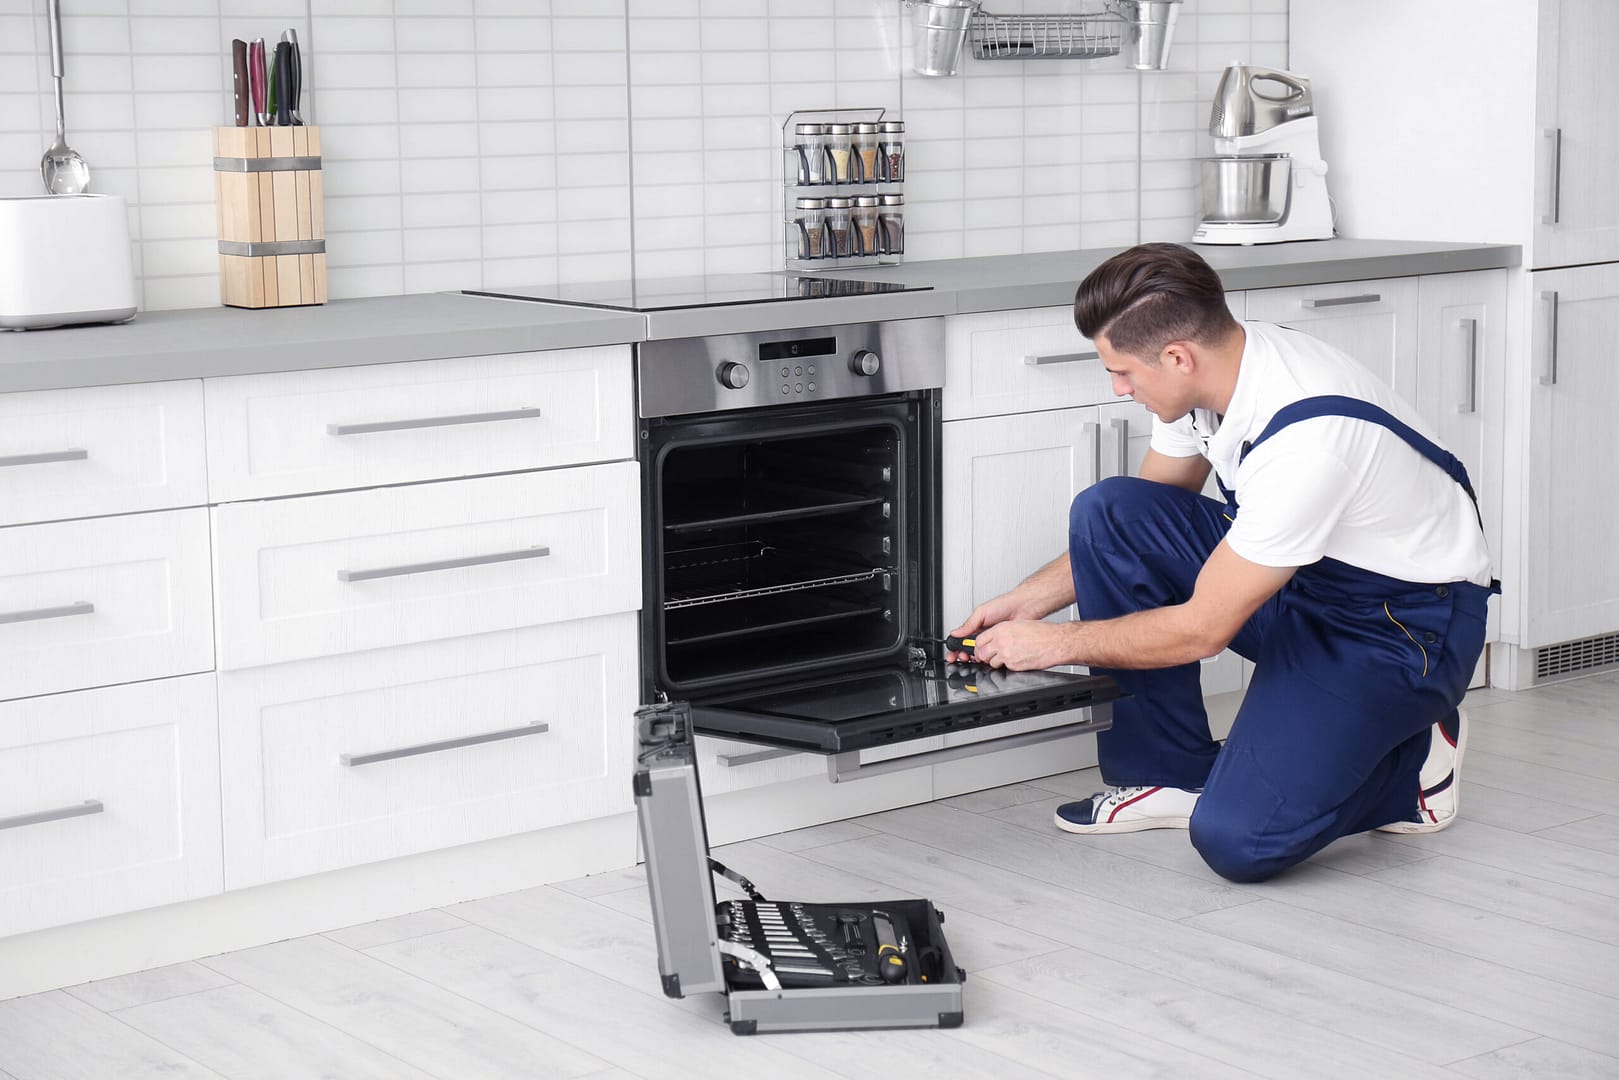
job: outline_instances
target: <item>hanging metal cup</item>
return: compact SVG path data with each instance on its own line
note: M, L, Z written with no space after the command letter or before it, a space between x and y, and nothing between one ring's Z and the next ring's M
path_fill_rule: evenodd
M923 76L948 76L956 74L970 19L980 6L978 0L906 0L912 6L915 34L913 49L913 69Z

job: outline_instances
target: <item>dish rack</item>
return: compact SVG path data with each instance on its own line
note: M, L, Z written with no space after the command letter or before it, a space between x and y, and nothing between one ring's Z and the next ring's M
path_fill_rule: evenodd
M1130 20L1120 12L1110 10L1091 13L1034 15L997 15L981 9L974 12L967 28L974 58L985 60L1064 59L1098 59L1119 55Z

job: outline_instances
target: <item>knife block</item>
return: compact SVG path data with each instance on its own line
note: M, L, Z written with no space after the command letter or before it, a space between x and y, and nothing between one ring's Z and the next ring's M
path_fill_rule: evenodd
M220 127L214 129L214 159L221 301L226 306L257 308L322 304L326 302L326 266L319 128L314 126Z

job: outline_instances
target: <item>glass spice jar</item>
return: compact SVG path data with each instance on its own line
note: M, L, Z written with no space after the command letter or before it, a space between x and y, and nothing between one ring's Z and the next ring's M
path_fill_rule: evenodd
M827 230L830 240L830 249L825 253L835 258L849 257L854 251L854 240L850 198L834 197L827 199L826 220Z
M828 174L824 179L830 183L850 183L852 178L852 135L851 124L827 124L826 143L828 162Z
M800 123L795 126L795 144L798 184L820 184L828 182L826 164L826 125L818 123Z
M879 158L878 124L871 122L855 124L852 139L855 174L853 178L858 182L874 182L878 180L880 167Z
M880 180L888 182L902 182L904 178L904 123L900 121L883 121L879 126Z
M904 199L902 195L894 194L887 194L880 197L879 214L879 224L880 242L884 254L904 254Z
M874 195L857 197L854 201L853 220L857 245L856 255L870 256L879 254L878 224L879 210L879 198Z
M797 258L808 260L819 259L828 255L825 233L827 200L815 197L804 197L796 200L797 215L794 222L798 232L797 247Z

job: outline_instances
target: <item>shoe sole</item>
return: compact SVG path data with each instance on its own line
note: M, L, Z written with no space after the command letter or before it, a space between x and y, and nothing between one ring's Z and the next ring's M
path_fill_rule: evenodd
M1378 827L1377 831L1408 835L1437 833L1447 828L1458 819L1460 806L1460 774L1468 740L1469 720L1465 708L1458 706L1458 736L1456 744L1456 757L1451 771L1453 811L1441 822L1397 822Z
M1069 833L1082 834L1112 834L1145 831L1156 829L1189 829L1189 818L1144 818L1132 820L1086 825L1071 822L1054 813L1054 822L1058 828Z

